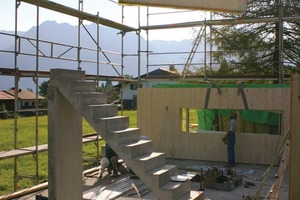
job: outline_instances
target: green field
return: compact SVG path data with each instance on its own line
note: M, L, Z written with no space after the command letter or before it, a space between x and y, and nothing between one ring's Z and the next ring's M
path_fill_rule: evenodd
M34 146L36 139L36 132L38 132L38 140L39 145L48 143L48 122L47 116L40 116L37 121L35 117L17 118L17 146L18 148ZM0 161L0 196L14 192L14 164L16 161L18 174L25 175L36 175L36 162L32 154L27 156L24 156L17 159L8 159ZM14 132L15 124L14 119L7 119L5 120L0 120L0 153L4 151L13 150L14 148ZM83 145L83 154L84 160L83 165L85 169L97 166L98 165L97 152L97 146L92 142ZM48 156L47 152L38 153L38 178L39 176L38 184L48 180ZM17 186L18 190L30 187L36 184L31 178L20 178ZM123 111L123 115L129 116L130 122L130 127L137 127L136 111ZM93 128L83 119L83 134L86 134L95 132ZM106 141L99 141L99 148L100 151L98 156L101 156L101 147ZM38 131L36 129L38 126Z

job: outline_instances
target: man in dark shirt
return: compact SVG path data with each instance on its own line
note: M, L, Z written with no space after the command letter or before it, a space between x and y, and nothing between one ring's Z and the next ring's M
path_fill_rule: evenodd
M227 167L234 167L235 165L235 143L236 137L235 135L237 127L237 123L236 119L237 117L237 113L235 112L233 112L230 117L230 122L229 120L227 135L226 134L227 140L227 154L228 162Z

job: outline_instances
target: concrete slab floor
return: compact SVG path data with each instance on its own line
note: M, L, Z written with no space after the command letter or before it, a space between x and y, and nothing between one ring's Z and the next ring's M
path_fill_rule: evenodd
M238 175L243 177L243 181L241 185L235 187L229 191L224 191L208 188L204 188L204 200L242 200L247 196L251 198L255 197L261 185L263 176L267 171L269 166L261 165L257 165L237 164L232 170L236 172ZM110 185L117 184L121 180L127 179L136 185L143 200L151 200L158 199L140 179L129 179L128 175L122 175L116 178L112 178L109 174L105 173L103 179L98 179L95 174L91 177L85 177L83 188L85 192L94 188L102 188ZM166 164L173 164L178 166L179 170L179 174L200 174L200 168L204 169L216 167L219 169L226 169L223 163L190 160L174 159L166 159ZM261 188L261 191L258 196L258 199L263 199L268 192L271 186L275 180L275 176L279 167L277 165L270 170L268 177ZM284 176L279 193L278 199L283 200L288 200L288 170ZM123 191L121 195L113 197L111 199L123 200L138 199L138 196L135 190L132 188L126 191ZM31 195L25 196L17 199L24 200L35 200L35 195L48 196L47 190L43 190ZM191 190L200 190L200 182L192 182ZM249 187L245 187L246 182L254 183ZM112 192L115 189L111 189Z
M238 186L234 188L230 191L223 191L214 189L204 188L204 194L205 200L220 200L218 199L227 200L235 200L244 199L245 195L252 198L255 197L261 185L263 176L267 173L269 166L261 165L237 164L232 170L236 172L238 175L243 177L242 185ZM185 160L167 159L167 164L174 164L178 166L180 170L180 173L186 173L187 171L200 173L199 169L202 167L205 169L207 167L213 168L215 166L219 169L228 169L224 167L225 163L199 161ZM278 166L274 166L269 172L268 177L264 183L258 196L259 199L264 199L275 180L275 176L278 170ZM284 200L288 200L288 177L289 175L287 170L284 176L279 193L278 199ZM195 187L201 188L200 187L199 183L192 182L192 189ZM249 187L245 187L245 182L250 182L255 185Z

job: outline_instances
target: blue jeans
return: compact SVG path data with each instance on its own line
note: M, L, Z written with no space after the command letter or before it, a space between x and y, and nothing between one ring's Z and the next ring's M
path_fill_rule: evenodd
M227 152L227 155L228 163L234 165L235 163L235 142L236 138L235 133L231 132L230 133L228 136Z

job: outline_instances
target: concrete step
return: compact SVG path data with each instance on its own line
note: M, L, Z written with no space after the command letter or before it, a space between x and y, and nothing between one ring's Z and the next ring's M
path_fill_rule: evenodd
M163 153L157 152L153 152L136 158L134 160L138 161L138 166L140 166L136 168L136 173L137 173L139 177L144 176L145 176L146 173L156 168L163 166L165 162L165 154ZM142 177L141 179L143 180Z
M120 145L132 142L136 142L140 140L141 136L141 129L139 128L128 128L126 129L115 131L110 132L108 136L111 142L112 146L120 146Z
M171 181L161 187L162 192L159 192L162 194L159 194L160 198L163 199L170 199L170 200L174 199L178 199L178 197L180 197L184 194L186 194L190 191L191 187L191 182L189 181L181 182L177 182Z
M103 104L107 104L107 99L106 94L98 92L76 92L76 93L80 98L80 104L83 105L92 105Z
M74 87L76 92L96 92L96 83L93 81L79 80L75 80L74 83Z
M51 78L51 82L54 83L61 83L62 81L69 80L84 80L85 78L85 73L84 71L80 71L64 69L51 69L50 74Z
M152 152L153 141L151 140L139 140L139 141L132 143L125 144L120 147L120 150L124 152L128 157L128 158L133 159L135 158L149 153Z
M113 117L97 118L93 120L94 121L89 123L94 123L93 126L96 131L103 137L102 134L107 134L114 131L118 131L126 129L129 127L129 117L127 116L115 116Z
M92 118L101 118L117 116L118 114L118 109L117 105L113 104L101 104L99 105L84 105L83 107L84 111L84 115L86 116L86 118L94 119Z
M193 190L185 194L181 197L180 196L179 200L204 200L204 192L202 191L195 191Z
M160 167L150 171L147 174L151 176L152 182L152 184L157 186L160 187L161 187L171 181L171 176L179 174L178 173L178 171L177 166L173 165L164 165Z

